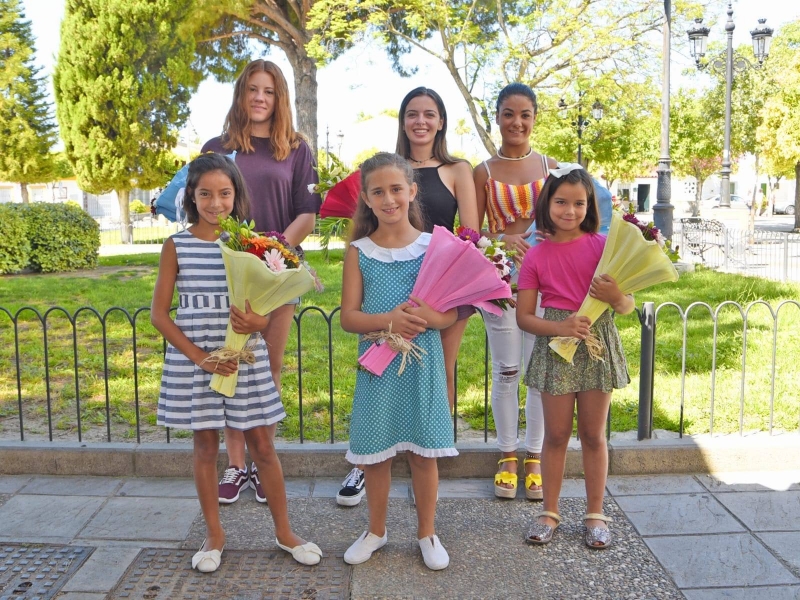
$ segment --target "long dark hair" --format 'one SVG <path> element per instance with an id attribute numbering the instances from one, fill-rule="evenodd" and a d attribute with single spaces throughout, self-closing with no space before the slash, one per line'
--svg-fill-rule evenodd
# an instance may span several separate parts
<path id="1" fill-rule="evenodd" d="M 253 147 L 250 140 L 252 125 L 250 121 L 247 103 L 247 95 L 249 80 L 254 73 L 263 71 L 271 75 L 274 81 L 274 107 L 270 132 L 270 139 L 276 160 L 281 161 L 287 159 L 292 149 L 299 147 L 301 137 L 294 129 L 287 82 L 281 70 L 275 63 L 261 59 L 250 62 L 235 81 L 233 100 L 223 126 L 223 147 L 228 150 L 235 150 L 243 152 L 253 152 Z"/>
<path id="2" fill-rule="evenodd" d="M 430 97 L 436 104 L 442 123 L 442 129 L 436 132 L 433 145 L 433 156 L 440 162 L 444 164 L 453 164 L 461 160 L 450 155 L 447 149 L 446 139 L 447 125 L 447 115 L 443 101 L 439 94 L 430 88 L 418 87 L 409 92 L 402 101 L 398 115 L 398 131 L 396 149 L 396 153 L 406 159 L 410 158 L 410 143 L 404 129 L 405 113 L 411 100 L 420 96 Z"/>
<path id="3" fill-rule="evenodd" d="M 350 240 L 354 241 L 369 236 L 378 229 L 379 222 L 373 211 L 366 203 L 364 199 L 367 194 L 367 181 L 371 173 L 383 168 L 396 168 L 402 172 L 409 186 L 414 185 L 414 172 L 407 160 L 400 155 L 392 153 L 380 152 L 363 162 L 360 168 L 361 176 L 361 191 L 359 195 L 357 207 L 354 215 L 350 233 Z M 424 220 L 420 211 L 419 202 L 409 202 L 408 215 L 409 221 L 413 227 L 419 230 L 424 230 Z"/>
<path id="4" fill-rule="evenodd" d="M 241 173 L 235 163 L 224 155 L 211 152 L 199 156 L 190 163 L 184 192 L 183 207 L 189 223 L 196 224 L 199 220 L 199 214 L 196 207 L 194 195 L 200 179 L 206 173 L 217 170 L 229 177 L 234 188 L 234 203 L 231 215 L 241 221 L 249 218 L 250 212 L 250 201 L 248 192 Z"/>
<path id="5" fill-rule="evenodd" d="M 600 220 L 595 190 L 592 178 L 585 169 L 581 168 L 572 171 L 560 177 L 550 174 L 546 180 L 535 206 L 535 218 L 538 228 L 550 234 L 556 234 L 556 228 L 550 216 L 550 205 L 551 199 L 557 190 L 563 183 L 580 184 L 586 189 L 587 197 L 587 206 L 586 215 L 580 226 L 580 230 L 589 233 L 595 233 L 599 230 Z"/>

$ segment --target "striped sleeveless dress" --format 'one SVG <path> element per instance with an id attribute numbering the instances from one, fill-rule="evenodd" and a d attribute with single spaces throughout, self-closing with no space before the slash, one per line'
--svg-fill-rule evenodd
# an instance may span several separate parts
<path id="1" fill-rule="evenodd" d="M 253 334 L 259 338 L 254 350 L 256 361 L 254 365 L 240 363 L 236 390 L 233 397 L 228 398 L 209 388 L 212 374 L 206 372 L 169 344 L 165 357 L 157 414 L 157 424 L 173 428 L 197 430 L 221 428 L 225 426 L 242 431 L 272 424 L 286 417 L 280 397 L 273 383 L 265 342 L 259 334 Z M 225 270 L 220 249 L 215 242 L 200 240 L 186 230 L 170 236 L 175 245 L 179 269 L 177 277 L 178 307 L 174 322 L 193 343 L 205 351 L 210 352 L 223 346 L 230 312 Z"/>

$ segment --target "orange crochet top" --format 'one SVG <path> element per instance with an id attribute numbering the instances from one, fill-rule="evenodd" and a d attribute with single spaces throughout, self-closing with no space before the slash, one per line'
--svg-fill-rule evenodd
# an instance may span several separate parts
<path id="1" fill-rule="evenodd" d="M 501 182 L 492 178 L 487 162 L 483 163 L 488 175 L 485 186 L 486 198 L 486 208 L 489 231 L 495 233 L 504 231 L 507 224 L 512 223 L 519 219 L 527 219 L 533 217 L 535 204 L 538 199 L 549 171 L 546 157 L 542 156 L 543 169 L 545 177 L 527 184 L 514 185 Z"/>

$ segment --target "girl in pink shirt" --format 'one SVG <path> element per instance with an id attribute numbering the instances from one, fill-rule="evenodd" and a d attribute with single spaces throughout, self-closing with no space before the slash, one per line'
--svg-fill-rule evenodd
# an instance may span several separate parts
<path id="1" fill-rule="evenodd" d="M 606 524 L 612 520 L 603 514 L 603 502 L 608 464 L 605 429 L 612 391 L 630 383 L 620 338 L 609 310 L 594 323 L 575 314 L 587 293 L 609 304 L 615 313 L 628 314 L 635 308 L 632 297 L 624 295 L 613 278 L 606 274 L 593 277 L 603 251 L 606 237 L 597 233 L 600 221 L 593 183 L 588 173 L 579 165 L 568 165 L 563 168 L 551 170 L 535 208 L 536 222 L 548 238 L 525 253 L 518 283 L 517 322 L 520 328 L 537 336 L 524 382 L 542 392 L 545 433 L 542 455 L 543 510 L 536 515 L 526 540 L 533 544 L 547 544 L 559 524 L 558 503 L 565 465 L 567 446 L 572 434 L 574 409 L 577 402 L 578 430 L 582 451 L 587 499 L 587 512 L 583 518 L 586 528 L 585 543 L 592 549 L 607 548 L 611 543 L 611 534 Z M 571 365 L 547 347 L 554 336 L 565 336 L 585 340 L 591 329 L 604 347 L 604 360 L 595 360 L 590 357 L 585 344 L 580 344 Z M 535 311 L 539 293 L 545 317 L 537 317 Z"/>

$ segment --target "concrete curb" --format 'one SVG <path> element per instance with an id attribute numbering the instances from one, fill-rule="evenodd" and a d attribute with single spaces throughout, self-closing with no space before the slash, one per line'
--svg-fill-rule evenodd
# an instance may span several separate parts
<path id="1" fill-rule="evenodd" d="M 742 437 L 735 435 L 710 438 L 706 436 L 645 440 L 612 439 L 609 443 L 609 474 L 614 475 L 633 475 L 683 473 L 705 473 L 743 471 L 776 471 L 796 469 L 800 461 L 800 434 L 754 434 Z M 126 477 L 188 477 L 192 471 L 192 446 L 186 443 L 156 444 L 94 443 L 0 442 L 0 474 L 76 475 Z M 286 477 L 326 477 L 343 475 L 352 466 L 344 460 L 347 443 L 328 444 L 310 443 L 301 444 L 277 443 L 277 449 Z M 493 446 L 475 442 L 457 444 L 460 456 L 438 460 L 441 478 L 464 478 L 491 477 L 497 469 L 498 452 Z M 572 440 L 567 456 L 566 477 L 582 477 L 582 463 L 579 442 Z M 406 458 L 402 454 L 394 461 L 393 475 L 406 478 L 410 473 Z M 223 445 L 218 462 L 220 471 L 227 466 L 227 457 Z M 523 473 L 523 464 L 519 460 L 519 473 Z"/>

